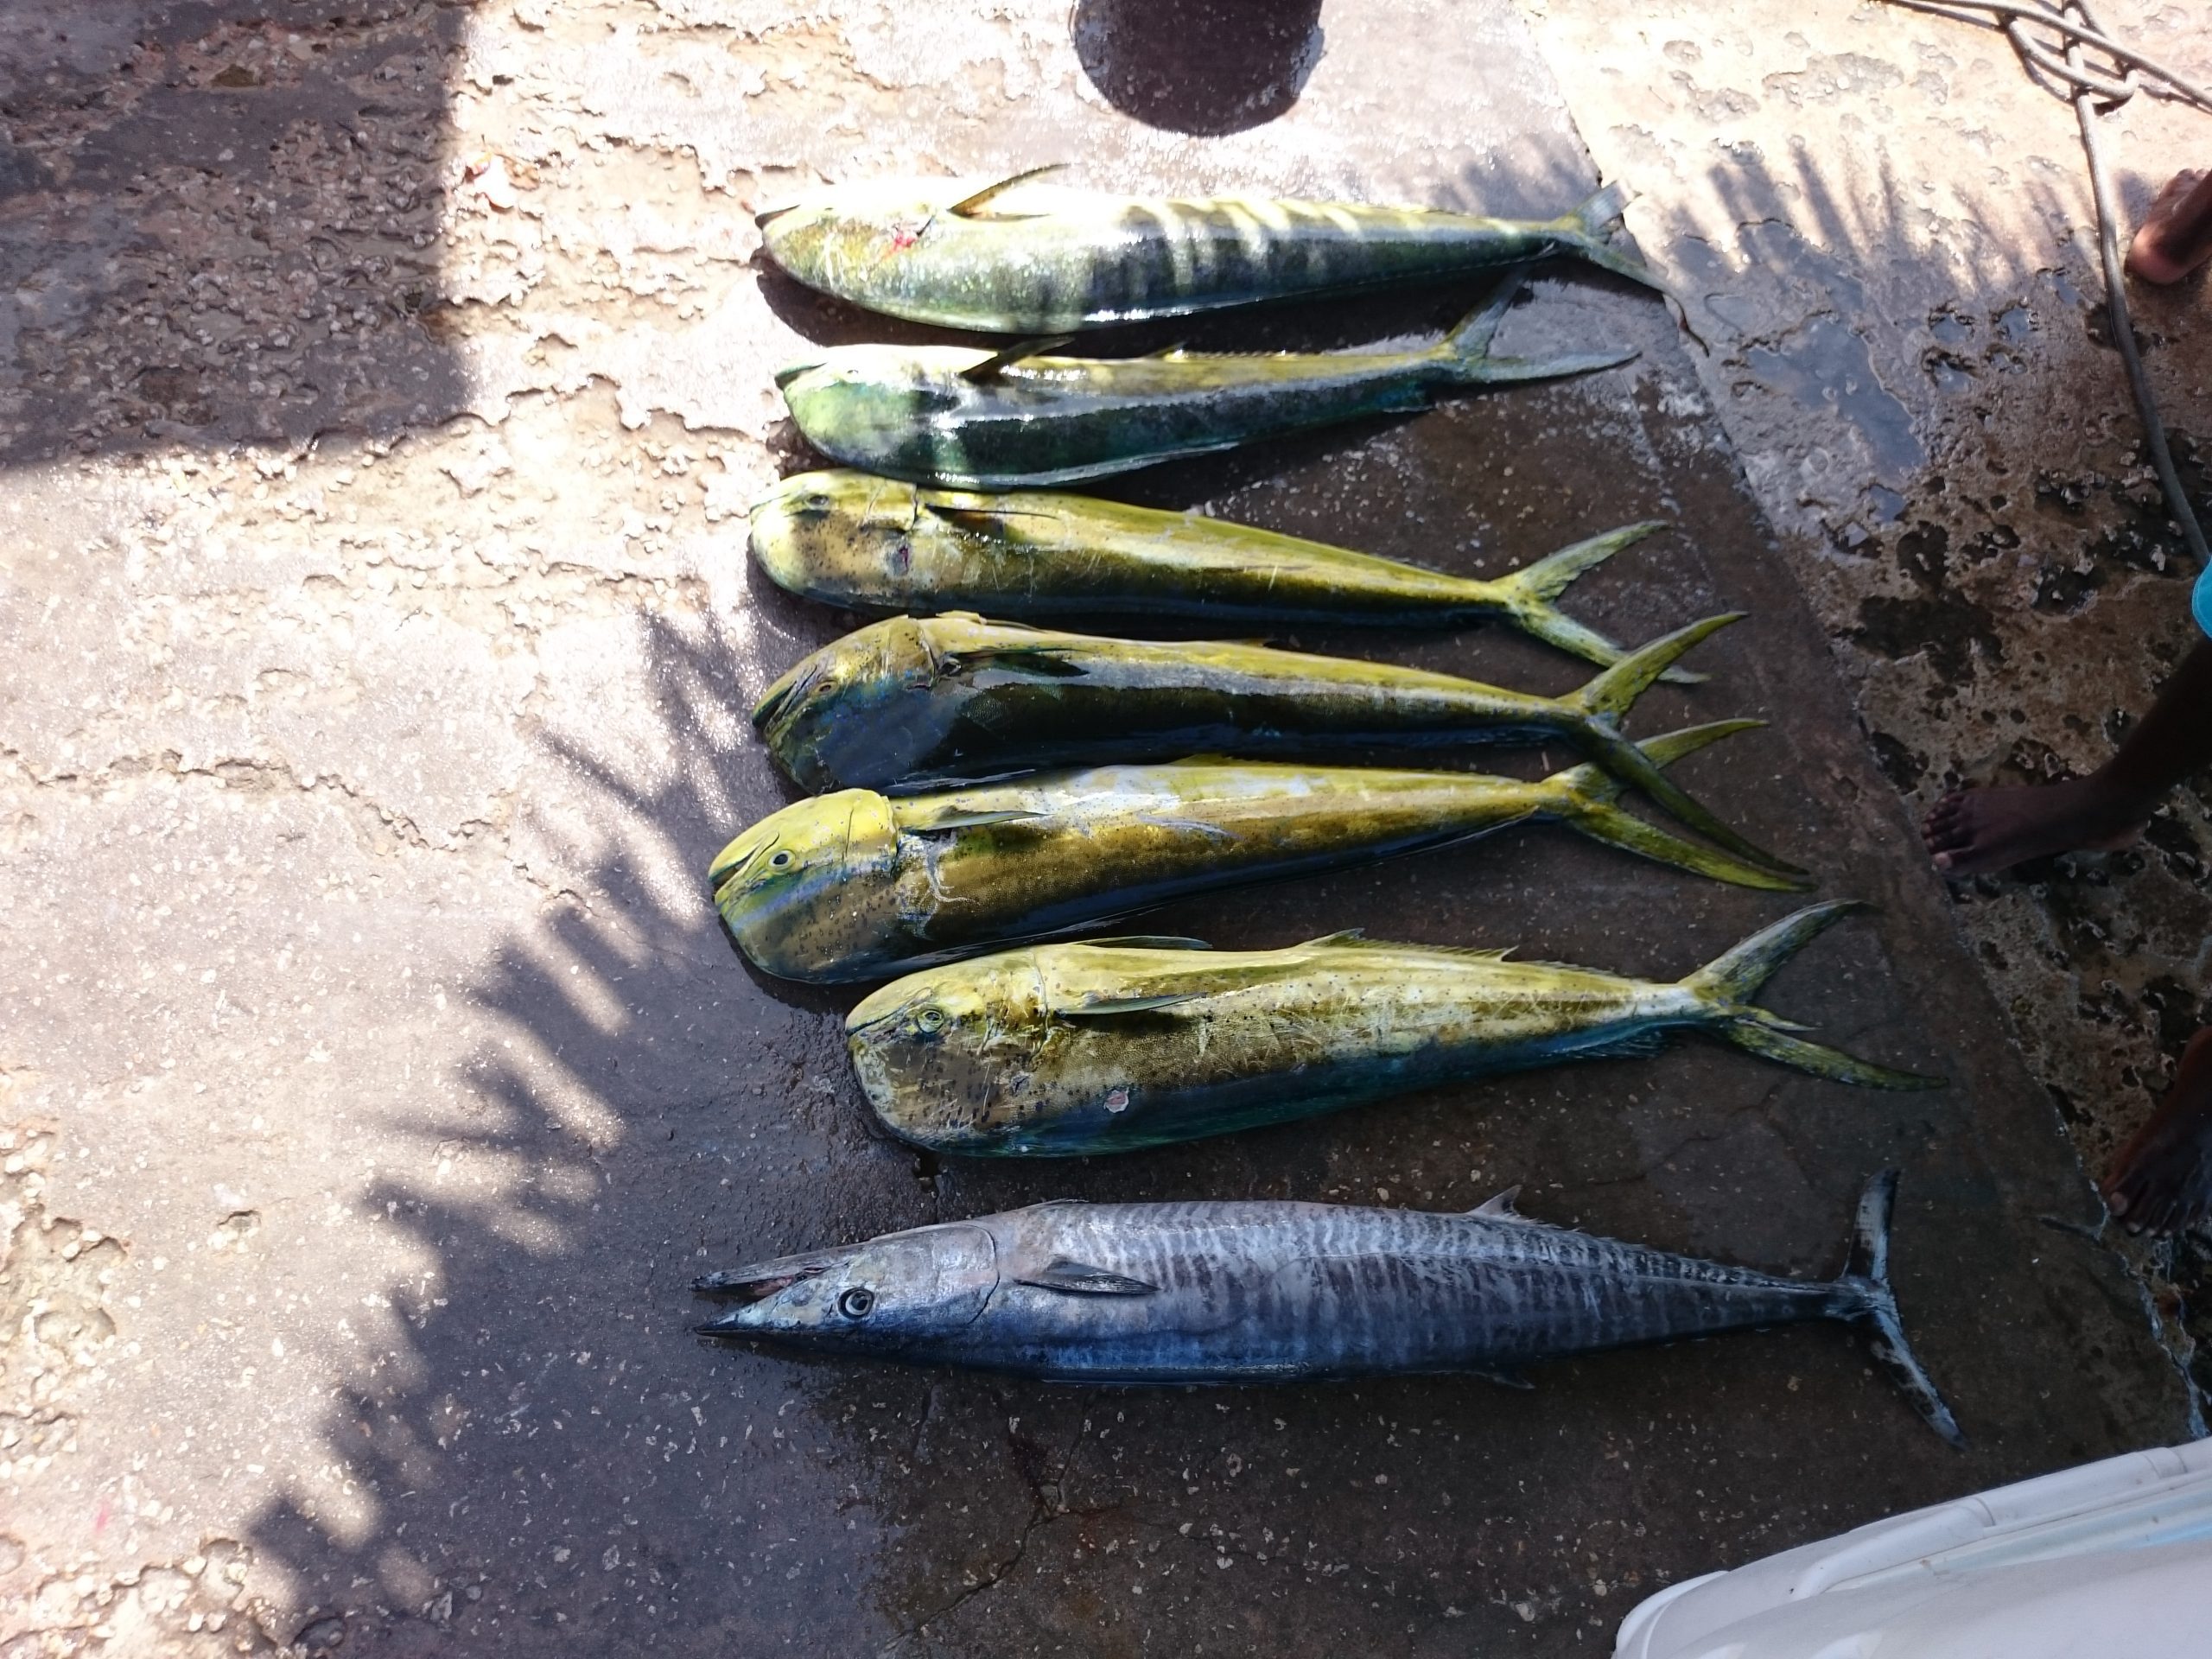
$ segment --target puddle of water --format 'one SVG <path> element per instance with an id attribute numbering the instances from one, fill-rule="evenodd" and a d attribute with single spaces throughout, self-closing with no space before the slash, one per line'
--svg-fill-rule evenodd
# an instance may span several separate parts
<path id="1" fill-rule="evenodd" d="M 1864 441 L 1878 477 L 1902 481 L 1926 461 L 1926 453 L 1916 435 L 1906 407 L 1883 386 L 1872 370 L 1866 342 L 1835 317 L 1817 315 L 1789 336 L 1782 349 L 1755 347 L 1746 353 L 1747 365 L 1759 382 L 1808 410 L 1831 409 L 1853 427 Z"/>

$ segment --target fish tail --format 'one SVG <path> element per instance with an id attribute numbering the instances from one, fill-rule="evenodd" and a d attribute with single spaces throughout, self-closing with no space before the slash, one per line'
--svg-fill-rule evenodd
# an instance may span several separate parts
<path id="1" fill-rule="evenodd" d="M 1451 329 L 1433 355 L 1444 365 L 1454 384 L 1474 385 L 1536 380 L 1591 372 L 1618 365 L 1639 355 L 1634 349 L 1608 353 L 1572 353 L 1543 359 L 1498 357 L 1489 350 L 1496 333 L 1524 283 L 1528 267 L 1520 264 L 1509 269 L 1491 299 Z"/>
<path id="2" fill-rule="evenodd" d="M 1889 1273 L 1890 1237 L 1898 1173 L 1893 1168 L 1877 1173 L 1863 1189 L 1854 1219 L 1849 1258 L 1843 1274 L 1830 1282 L 1835 1294 L 1834 1316 L 1872 1326 L 1872 1356 L 1921 1417 L 1952 1446 L 1963 1450 L 1967 1444 L 1953 1413 L 1912 1349 L 1904 1330 Z"/>
<path id="3" fill-rule="evenodd" d="M 1921 1090 L 1945 1086 L 1945 1080 L 1878 1065 L 1790 1033 L 1801 1028 L 1747 1002 L 1778 968 L 1815 938 L 1843 918 L 1871 908 L 1859 901 L 1833 901 L 1806 907 L 1748 938 L 1681 982 L 1710 1010 L 1718 1034 L 1744 1050 L 1812 1075 L 1834 1081 L 1894 1090 Z"/>
<path id="4" fill-rule="evenodd" d="M 1627 715 L 1636 701 L 1682 656 L 1707 638 L 1745 617 L 1743 612 L 1719 614 L 1685 626 L 1620 657 L 1607 670 L 1589 682 L 1569 700 L 1593 716 L 1617 720 Z"/>
<path id="5" fill-rule="evenodd" d="M 1685 824 L 1740 857 L 1793 874 L 1803 872 L 1743 836 L 1664 774 L 1661 768 L 1619 732 L 1618 721 L 1673 661 L 1710 635 L 1741 619 L 1741 612 L 1707 618 L 1654 641 L 1598 677 L 1566 701 L 1585 715 L 1577 734 L 1597 761 L 1617 777 L 1637 787 Z"/>
<path id="6" fill-rule="evenodd" d="M 1577 255 L 1591 264 L 1662 293 L 1671 293 L 1664 282 L 1643 260 L 1611 245 L 1611 238 L 1634 195 L 1618 181 L 1594 192 L 1573 211 L 1554 222 L 1558 231 Z"/>
<path id="7" fill-rule="evenodd" d="M 1532 636 L 1589 662 L 1603 664 L 1617 664 L 1630 653 L 1614 641 L 1558 610 L 1554 602 L 1575 580 L 1625 547 L 1668 525 L 1656 519 L 1624 526 L 1564 548 L 1522 569 L 1484 583 L 1519 628 Z M 1677 668 L 1669 668 L 1661 677 L 1673 683 L 1697 683 L 1707 677 Z"/>
<path id="8" fill-rule="evenodd" d="M 1561 771 L 1544 781 L 1550 797 L 1546 809 L 1592 838 L 1666 864 L 1738 886 L 1777 891 L 1801 891 L 1812 886 L 1811 877 L 1802 872 L 1762 867 L 1684 839 L 1626 812 L 1617 804 L 1626 783 L 1593 762 Z M 1729 735 L 1761 727 L 1764 721 L 1737 719 L 1687 728 L 1632 745 L 1655 769 Z"/>
<path id="9" fill-rule="evenodd" d="M 1618 227 L 1635 194 L 1623 182 L 1617 181 L 1593 192 L 1560 222 L 1585 234 L 1603 238 Z"/>

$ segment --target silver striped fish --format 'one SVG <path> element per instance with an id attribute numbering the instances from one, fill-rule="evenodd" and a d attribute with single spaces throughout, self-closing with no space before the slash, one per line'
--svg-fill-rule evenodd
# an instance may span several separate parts
<path id="1" fill-rule="evenodd" d="M 1846 1270 L 1830 1281 L 1799 1281 L 1595 1237 L 1521 1217 L 1509 1192 L 1466 1214 L 1440 1214 L 1280 1201 L 1143 1204 L 1049 1203 L 705 1275 L 694 1288 L 738 1304 L 698 1329 L 708 1336 L 749 1338 L 834 1355 L 963 1367 L 1093 1383 L 1284 1382 L 1401 1373 L 1465 1372 L 1518 1384 L 1522 1366 L 1547 1358 L 1828 1319 L 1871 1327 L 1872 1352 L 1923 1419 L 1955 1446 L 1964 1442 L 1955 1417 L 1906 1342 L 1887 1269 L 1897 1173 L 1877 1175 L 1861 1195 Z"/>

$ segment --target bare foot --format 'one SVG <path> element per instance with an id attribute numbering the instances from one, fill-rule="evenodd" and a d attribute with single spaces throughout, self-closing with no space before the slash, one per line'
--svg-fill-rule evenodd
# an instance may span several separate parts
<path id="1" fill-rule="evenodd" d="M 2126 259 L 2126 270 L 2141 281 L 2161 286 L 2178 283 L 2212 257 L 2212 178 L 2187 170 L 2177 174 L 2158 192 L 2130 244 Z"/>
<path id="2" fill-rule="evenodd" d="M 2101 784 L 2094 777 L 2025 787 L 1986 786 L 1952 791 L 1929 810 L 1923 823 L 1923 836 L 1936 868 L 1948 874 L 1967 876 L 1999 871 L 2031 860 L 2069 851 L 2115 849 L 2133 842 L 2150 817 L 2152 807 Z"/>
<path id="3" fill-rule="evenodd" d="M 2190 1042 L 2173 1085 L 2146 1122 L 2119 1152 L 2102 1187 L 2109 1207 L 2132 1230 L 2168 1234 L 2194 1227 L 2212 1212 L 2212 1028 L 2200 1029 Z"/>

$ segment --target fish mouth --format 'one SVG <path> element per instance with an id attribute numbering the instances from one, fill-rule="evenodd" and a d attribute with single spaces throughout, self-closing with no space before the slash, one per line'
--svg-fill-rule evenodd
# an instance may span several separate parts
<path id="1" fill-rule="evenodd" d="M 756 826 L 732 840 L 711 862 L 708 874 L 709 890 L 719 897 L 723 888 L 746 869 L 768 843 L 770 837 L 758 836 Z"/>
<path id="2" fill-rule="evenodd" d="M 714 1296 L 736 1303 L 730 1309 L 694 1326 L 695 1334 L 711 1337 L 744 1336 L 757 1328 L 756 1311 L 796 1283 L 823 1275 L 832 1264 L 831 1257 L 785 1258 L 743 1268 L 708 1273 L 692 1281 L 694 1294 Z"/>
<path id="3" fill-rule="evenodd" d="M 891 995 L 902 992 L 903 988 L 895 982 L 870 994 L 855 1007 L 848 1015 L 844 1028 L 849 1039 L 861 1038 L 900 1017 L 909 1010 L 917 999 L 910 994 Z"/>
<path id="4" fill-rule="evenodd" d="M 785 1258 L 739 1268 L 714 1271 L 695 1279 L 691 1287 L 695 1293 L 735 1300 L 741 1306 L 764 1301 L 801 1281 L 822 1276 L 831 1264 L 830 1259 Z"/>
<path id="5" fill-rule="evenodd" d="M 774 220 L 798 209 L 803 204 L 798 199 L 773 204 L 757 212 L 753 216 L 756 227 L 765 228 Z"/>
<path id="6" fill-rule="evenodd" d="M 804 659 L 787 671 L 769 688 L 753 710 L 750 718 L 756 729 L 763 728 L 783 708 L 801 699 L 817 677 L 811 659 Z"/>
<path id="7" fill-rule="evenodd" d="M 773 383 L 779 391 L 786 390 L 792 382 L 809 372 L 822 366 L 826 359 L 817 358 L 789 364 L 774 372 Z"/>

